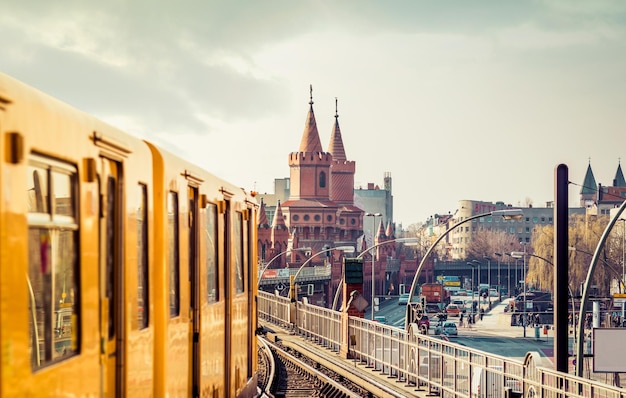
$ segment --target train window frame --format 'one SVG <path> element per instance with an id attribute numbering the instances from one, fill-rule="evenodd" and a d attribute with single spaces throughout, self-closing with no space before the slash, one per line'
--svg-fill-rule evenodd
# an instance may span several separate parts
<path id="1" fill-rule="evenodd" d="M 78 212 L 79 186 L 78 170 L 76 165 L 33 153 L 28 157 L 27 180 L 31 174 L 33 186 L 28 189 L 28 211 L 27 215 L 28 231 L 28 258 L 27 283 L 29 291 L 29 330 L 32 336 L 29 342 L 32 369 L 37 370 L 80 354 L 80 323 L 81 319 L 80 286 L 79 225 Z"/>
<path id="2" fill-rule="evenodd" d="M 149 296 L 150 289 L 149 280 L 149 241 L 148 230 L 149 226 L 148 211 L 148 189 L 147 184 L 139 183 L 137 187 L 138 199 L 138 203 L 136 216 L 137 228 L 137 326 L 140 330 L 148 327 L 150 319 L 149 314 L 150 303 Z"/>
<path id="3" fill-rule="evenodd" d="M 168 250 L 169 286 L 169 296 L 170 318 L 172 318 L 180 316 L 180 253 L 179 230 L 179 199 L 178 192 L 173 191 L 169 191 L 167 195 L 167 206 Z"/>
<path id="4" fill-rule="evenodd" d="M 205 251 L 206 249 L 205 261 L 207 280 L 207 291 L 206 295 L 207 303 L 211 304 L 220 301 L 219 275 L 218 244 L 217 238 L 218 236 L 218 209 L 216 204 L 207 202 L 205 218 Z"/>
<path id="5" fill-rule="evenodd" d="M 233 261 L 235 268 L 235 293 L 240 294 L 245 292 L 245 275 L 244 271 L 245 269 L 243 247 L 244 238 L 243 235 L 244 231 L 243 224 L 243 216 L 242 212 L 236 212 L 235 215 L 236 220 L 233 225 L 233 243 L 234 256 Z"/>

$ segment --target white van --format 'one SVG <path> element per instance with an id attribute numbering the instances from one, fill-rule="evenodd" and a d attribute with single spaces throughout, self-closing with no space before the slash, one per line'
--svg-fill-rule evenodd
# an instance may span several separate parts
<path id="1" fill-rule="evenodd" d="M 481 367 L 474 367 L 472 372 L 471 395 L 472 398 L 504 398 L 504 387 L 509 387 L 514 392 L 521 393 L 521 382 L 513 378 L 505 377 L 502 373 L 503 369 L 502 366 L 496 365 L 490 365 L 487 371 Z"/>

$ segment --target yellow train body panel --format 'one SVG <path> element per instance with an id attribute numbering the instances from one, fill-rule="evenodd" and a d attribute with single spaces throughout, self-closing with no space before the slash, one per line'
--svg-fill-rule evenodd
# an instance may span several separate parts
<path id="1" fill-rule="evenodd" d="M 252 195 L 152 143 L 133 137 L 0 73 L 0 342 L 0 397 L 49 396 L 96 397 L 247 397 L 256 396 L 257 351 L 254 335 L 256 324 L 256 214 L 258 207 Z"/>

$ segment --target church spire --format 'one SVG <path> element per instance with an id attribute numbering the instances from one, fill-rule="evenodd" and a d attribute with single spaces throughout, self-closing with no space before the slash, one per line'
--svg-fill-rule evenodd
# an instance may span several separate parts
<path id="1" fill-rule="evenodd" d="M 621 168 L 621 160 L 619 161 L 616 173 L 613 184 L 614 187 L 626 187 L 626 181 L 624 177 L 624 175 Z"/>
<path id="2" fill-rule="evenodd" d="M 280 200 L 278 200 L 272 224 L 272 229 L 281 229 L 285 230 L 287 229 L 284 218 L 281 205 Z"/>
<path id="3" fill-rule="evenodd" d="M 597 184 L 593 174 L 589 160 L 588 166 L 584 180 L 583 185 L 580 192 L 581 195 L 594 195 L 597 190 Z"/>
<path id="4" fill-rule="evenodd" d="M 269 222 L 267 216 L 266 210 L 266 206 L 263 200 L 261 200 L 260 209 L 258 215 L 258 227 L 265 228 L 269 228 Z"/>
<path id="5" fill-rule="evenodd" d="M 335 122 L 334 127 L 332 132 L 328 151 L 332 154 L 334 160 L 344 161 L 347 160 L 342 140 L 341 133 L 338 121 L 337 98 L 335 98 L 336 106 Z"/>
<path id="6" fill-rule="evenodd" d="M 317 129 L 315 117 L 314 113 L 313 108 L 312 85 L 310 85 L 310 107 L 305 124 L 305 126 L 299 150 L 301 152 L 323 152 L 323 150 Z"/>

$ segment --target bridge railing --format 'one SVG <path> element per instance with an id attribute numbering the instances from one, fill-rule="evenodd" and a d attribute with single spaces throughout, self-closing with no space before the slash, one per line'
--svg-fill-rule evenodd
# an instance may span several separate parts
<path id="1" fill-rule="evenodd" d="M 368 367 L 429 392 L 440 396 L 466 398 L 504 398 L 506 389 L 510 397 L 551 397 L 626 398 L 626 389 L 556 371 L 545 366 L 539 354 L 535 352 L 527 353 L 523 361 L 472 349 L 435 336 L 423 335 L 416 324 L 412 324 L 408 331 L 357 317 L 349 317 L 347 324 L 348 341 L 342 341 L 342 313 L 302 302 L 292 303 L 286 298 L 259 291 L 259 317 L 278 325 L 291 327 L 304 338 L 338 352 L 342 345 L 348 345 L 348 356 Z"/>

